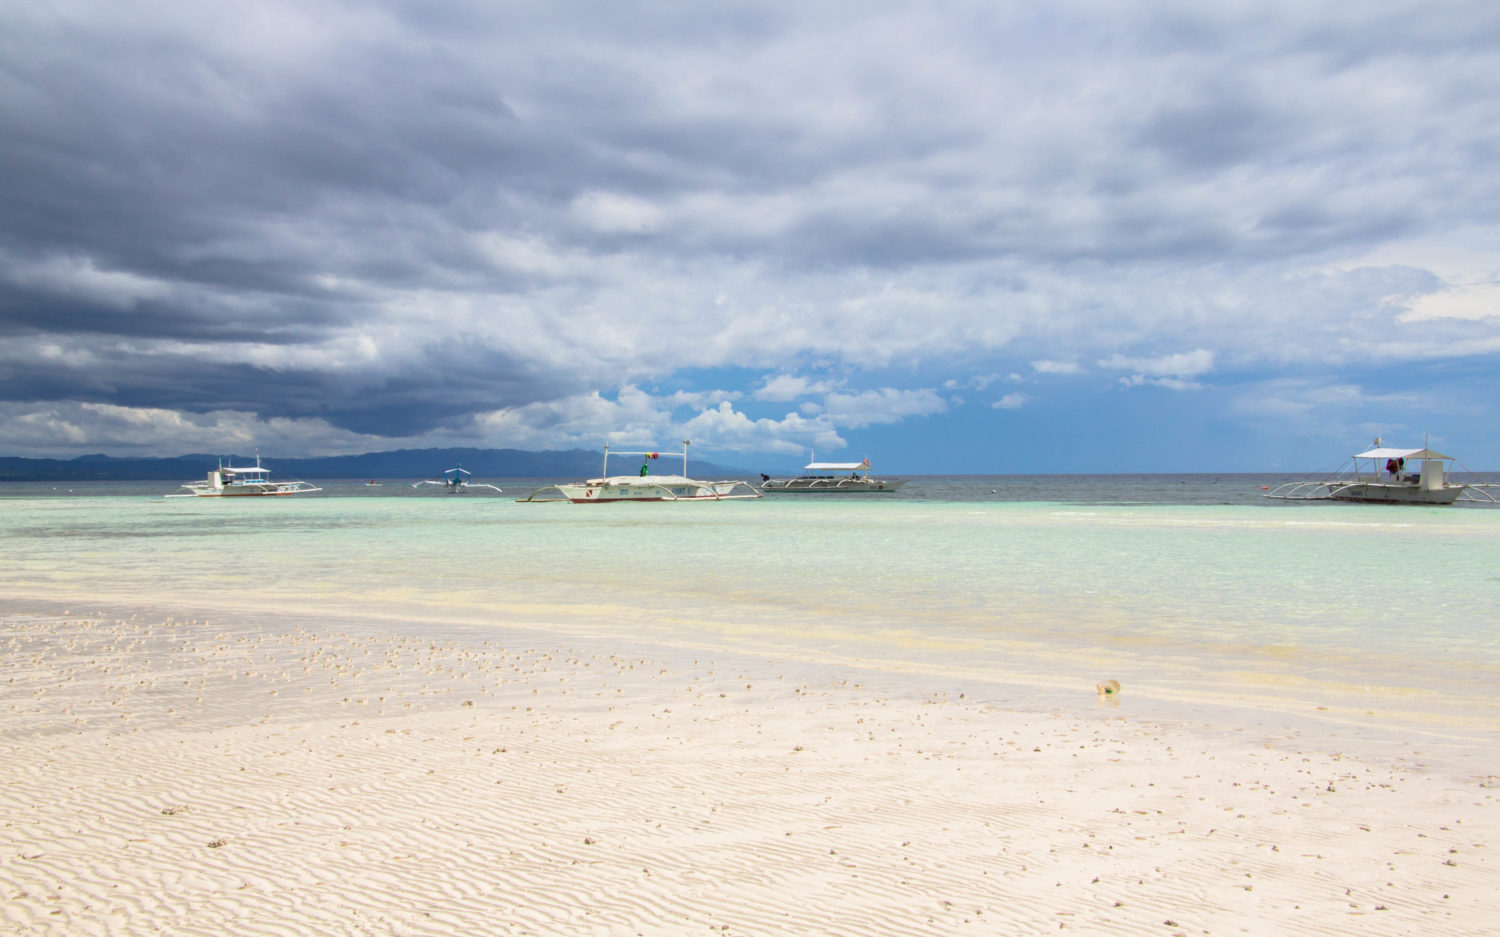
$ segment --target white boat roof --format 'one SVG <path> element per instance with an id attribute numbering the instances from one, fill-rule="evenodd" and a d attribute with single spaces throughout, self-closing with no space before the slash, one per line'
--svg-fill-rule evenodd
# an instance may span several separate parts
<path id="1" fill-rule="evenodd" d="M 821 470 L 844 471 L 851 471 L 869 468 L 868 463 L 862 462 L 837 463 L 831 462 L 814 462 L 806 465 L 803 469 L 816 471 Z"/>
<path id="2" fill-rule="evenodd" d="M 1384 459 L 1397 458 L 1409 458 L 1419 460 L 1453 460 L 1453 457 L 1438 453 L 1427 448 L 1413 449 L 1402 449 L 1379 447 L 1355 455 L 1354 458 Z"/>
<path id="3" fill-rule="evenodd" d="M 632 475 L 622 475 L 591 479 L 582 484 L 591 485 L 617 485 L 626 486 L 644 484 L 682 484 L 686 483 L 703 484 L 706 483 L 680 475 L 653 475 L 644 476 Z"/>

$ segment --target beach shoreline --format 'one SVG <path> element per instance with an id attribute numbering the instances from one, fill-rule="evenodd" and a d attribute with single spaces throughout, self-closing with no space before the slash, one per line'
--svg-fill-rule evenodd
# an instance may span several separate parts
<path id="1" fill-rule="evenodd" d="M 674 628 L 640 629 L 628 620 L 612 620 L 609 609 L 564 605 L 514 618 L 509 608 L 488 613 L 431 605 L 394 606 L 353 599 L 341 610 L 316 600 L 280 601 L 232 593 L 214 604 L 173 599 L 144 604 L 138 595 L 125 594 L 91 606 L 94 620 L 172 622 L 175 629 L 214 628 L 245 636 L 295 633 L 350 636 L 378 641 L 394 635 L 474 647 L 581 647 L 655 660 L 675 670 L 693 669 L 708 658 L 765 678 L 845 681 L 886 696 L 958 698 L 1016 712 L 1107 718 L 1123 703 L 1130 715 L 1215 735 L 1231 732 L 1253 740 L 1294 739 L 1310 747 L 1390 759 L 1408 758 L 1449 773 L 1487 775 L 1496 768 L 1488 753 L 1500 739 L 1500 706 L 1494 697 L 1474 697 L 1472 676 L 1442 695 L 1424 681 L 1405 687 L 1369 673 L 1367 686 L 1349 680 L 1346 667 L 1333 669 L 1299 654 L 1271 668 L 1228 657 L 1238 649 L 1190 655 L 1165 647 L 1128 655 L 1117 648 L 1084 648 L 1064 641 L 1055 648 L 1037 638 L 1011 641 L 1005 654 L 988 653 L 970 663 L 963 647 L 940 644 L 924 649 L 886 639 L 830 641 L 821 633 L 803 641 L 771 632 L 728 635 L 687 621 Z M 20 596 L 0 593 L 0 612 L 66 619 L 79 604 L 47 595 Z M 1101 699 L 1094 688 L 1103 679 L 1119 679 L 1127 687 L 1123 698 Z"/>
<path id="2" fill-rule="evenodd" d="M 1129 697 L 1024 711 L 947 682 L 679 649 L 653 655 L 532 632 L 413 634 L 169 617 L 145 607 L 125 616 L 43 607 L 29 616 L 7 602 L 0 844 L 1 925 L 17 934 L 254 933 L 752 934 L 1041 933 L 1062 929 L 1118 933 L 1490 933 L 1500 902 L 1493 894 L 1497 779 L 1427 753 L 1354 743 L 1338 748 L 1256 722 L 1165 721 L 1142 715 Z"/>

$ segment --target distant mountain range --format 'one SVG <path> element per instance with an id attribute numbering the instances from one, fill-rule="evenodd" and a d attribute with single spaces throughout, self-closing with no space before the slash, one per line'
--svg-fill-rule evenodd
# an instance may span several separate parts
<path id="1" fill-rule="evenodd" d="M 530 451 L 510 449 L 431 448 L 312 458 L 263 458 L 263 464 L 272 470 L 275 479 L 436 478 L 445 469 L 460 465 L 478 479 L 511 477 L 563 479 L 597 477 L 602 467 L 603 451 L 577 449 L 562 451 Z M 62 481 L 197 480 L 219 464 L 254 464 L 255 456 L 194 454 L 160 458 L 118 458 L 97 453 L 66 460 L 0 456 L 0 481 Z M 689 450 L 689 474 L 699 478 L 753 477 L 756 473 L 697 460 Z M 681 472 L 681 461 L 664 454 L 651 468 L 656 475 Z M 638 467 L 632 456 L 611 459 L 611 474 L 632 474 Z"/>

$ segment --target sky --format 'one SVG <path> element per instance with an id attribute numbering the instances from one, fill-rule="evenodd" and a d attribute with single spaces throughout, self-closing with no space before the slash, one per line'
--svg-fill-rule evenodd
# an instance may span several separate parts
<path id="1" fill-rule="evenodd" d="M 869 457 L 878 473 L 1241 472 L 1326 469 L 1372 442 L 1439 448 L 1479 471 L 1500 466 L 1500 4 L 1485 2 L 782 2 L 566 2 L 83 0 L 0 0 L 0 455 L 60 457 L 262 452 L 287 458 L 454 445 L 527 449 L 678 448 L 720 464 L 770 468 Z"/>

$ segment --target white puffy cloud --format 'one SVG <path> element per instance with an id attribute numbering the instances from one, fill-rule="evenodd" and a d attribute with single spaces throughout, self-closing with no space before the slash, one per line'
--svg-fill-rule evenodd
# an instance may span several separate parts
<path id="1" fill-rule="evenodd" d="M 947 410 L 948 403 L 931 389 L 906 390 L 891 388 L 882 388 L 854 393 L 837 393 L 828 395 L 824 401 L 824 415 L 838 425 L 852 428 L 897 422 L 908 417 L 932 415 Z"/>
<path id="2" fill-rule="evenodd" d="M 696 445 L 700 439 L 711 441 L 715 451 L 732 452 L 742 455 L 798 455 L 809 447 L 839 448 L 847 443 L 828 421 L 809 420 L 796 413 L 789 413 L 780 419 L 753 419 L 736 410 L 726 401 L 715 408 L 702 411 L 684 423 L 684 430 Z"/>
<path id="3" fill-rule="evenodd" d="M 826 380 L 813 380 L 803 376 L 787 374 L 778 374 L 767 378 L 754 393 L 754 399 L 771 402 L 790 402 L 806 396 L 827 393 L 836 386 L 835 382 Z"/>
<path id="4" fill-rule="evenodd" d="M 1400 322 L 1417 322 L 1442 319 L 1479 320 L 1500 320 L 1500 283 L 1461 284 L 1446 287 L 1442 291 L 1417 297 L 1411 304 L 1409 310 L 1397 317 Z"/>
<path id="5" fill-rule="evenodd" d="M 1063 361 L 1038 360 L 1030 362 L 1035 373 L 1070 376 L 1083 373 L 1083 368 L 1075 361 L 1067 360 Z"/>
<path id="6" fill-rule="evenodd" d="M 1207 350 L 1199 349 L 1189 352 L 1177 353 L 1150 358 L 1134 358 L 1116 354 L 1098 361 L 1100 367 L 1115 370 L 1131 370 L 1148 376 L 1194 377 L 1213 370 L 1214 352 Z"/>
<path id="7" fill-rule="evenodd" d="M 319 420 L 275 418 L 267 420 L 243 411 L 216 411 L 200 414 L 187 414 L 174 410 L 69 402 L 42 404 L 0 404 L 0 434 L 7 442 L 7 455 L 56 456 L 59 440 L 64 440 L 75 454 L 102 452 L 113 455 L 145 457 L 191 453 L 245 453 L 258 449 L 289 457 L 362 453 L 385 447 L 384 438 L 346 432 Z M 432 444 L 452 445 L 452 440 Z"/>
<path id="8" fill-rule="evenodd" d="M 1152 358 L 1132 358 L 1117 353 L 1097 362 L 1100 367 L 1111 370 L 1128 370 L 1136 372 L 1120 379 L 1121 384 L 1128 387 L 1150 385 L 1178 391 L 1199 389 L 1202 385 L 1190 379 L 1213 370 L 1214 352 L 1207 350 L 1199 349 L 1189 352 L 1176 353 Z"/>

